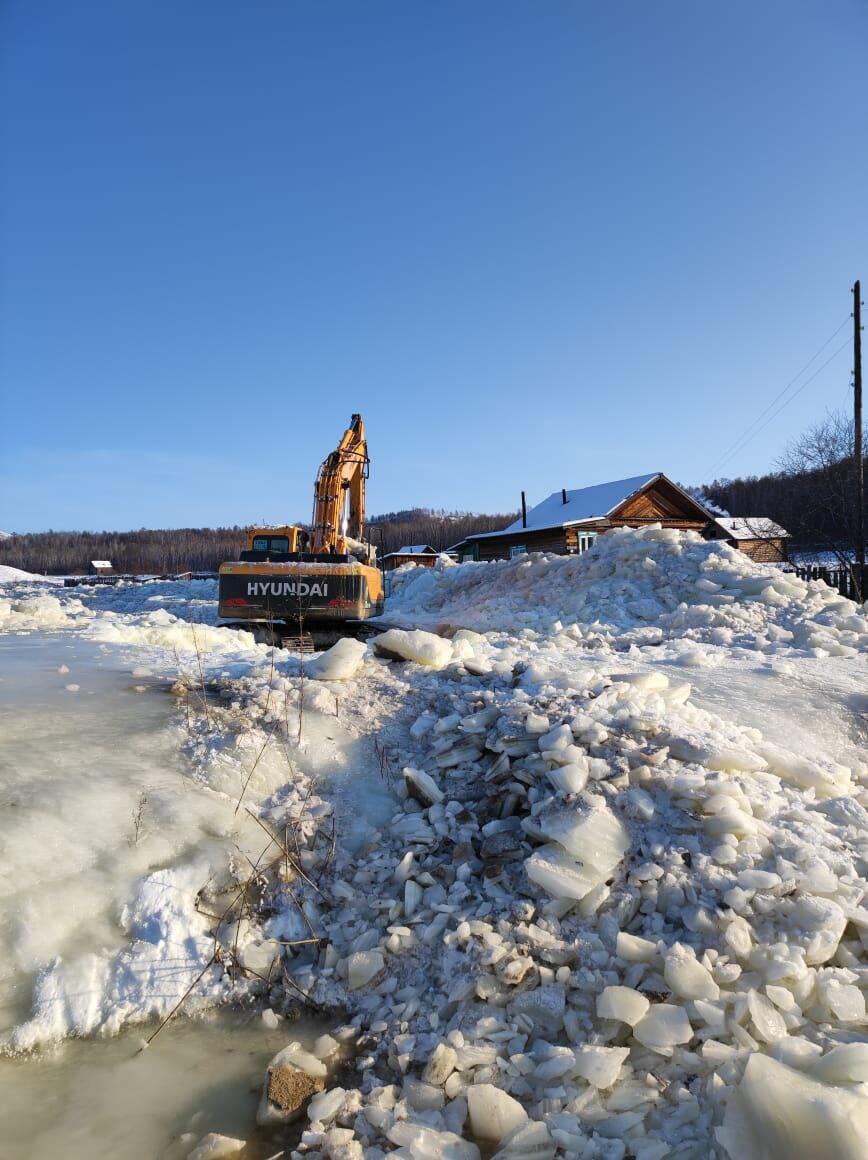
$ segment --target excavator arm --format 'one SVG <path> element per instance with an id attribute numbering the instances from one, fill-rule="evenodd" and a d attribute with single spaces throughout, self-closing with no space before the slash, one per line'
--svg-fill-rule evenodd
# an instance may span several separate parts
<path id="1" fill-rule="evenodd" d="M 365 484 L 369 470 L 369 460 L 363 422 L 360 414 L 354 414 L 336 449 L 329 454 L 320 466 L 315 485 L 311 540 L 311 551 L 344 554 L 348 549 L 348 539 L 361 541 L 364 534 L 365 502 Z"/>

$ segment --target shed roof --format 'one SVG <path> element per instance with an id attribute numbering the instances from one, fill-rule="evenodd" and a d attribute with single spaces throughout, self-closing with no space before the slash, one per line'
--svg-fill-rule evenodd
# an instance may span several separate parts
<path id="1" fill-rule="evenodd" d="M 106 560 L 91 560 L 91 566 L 98 569 L 108 569 L 112 568 L 111 562 Z"/>
<path id="2" fill-rule="evenodd" d="M 728 536 L 736 540 L 743 540 L 777 538 L 788 538 L 789 534 L 785 529 L 767 517 L 751 516 L 743 517 L 715 517 L 715 524 Z"/>
<path id="3" fill-rule="evenodd" d="M 395 552 L 389 554 L 403 555 L 437 554 L 435 549 L 431 545 L 423 544 L 407 545 L 402 547 Z"/>

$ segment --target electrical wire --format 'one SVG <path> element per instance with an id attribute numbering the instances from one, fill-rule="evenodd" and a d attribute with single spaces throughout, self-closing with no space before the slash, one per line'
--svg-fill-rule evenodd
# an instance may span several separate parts
<path id="1" fill-rule="evenodd" d="M 737 453 L 745 447 L 771 423 L 774 419 L 778 417 L 782 412 L 844 349 L 850 345 L 849 336 L 820 367 L 787 399 L 764 422 L 736 447 L 719 463 L 718 468 L 723 466 Z"/>
<path id="2" fill-rule="evenodd" d="M 751 433 L 755 427 L 802 376 L 805 372 L 830 344 L 840 332 L 850 322 L 849 314 L 836 329 L 817 350 L 799 371 L 771 401 L 767 406 L 742 432 L 722 455 L 712 470 L 714 473 L 722 466 L 753 437 Z"/>

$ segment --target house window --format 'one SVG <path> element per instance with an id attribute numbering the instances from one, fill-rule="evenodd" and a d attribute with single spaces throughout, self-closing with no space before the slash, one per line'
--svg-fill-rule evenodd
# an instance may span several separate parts
<path id="1" fill-rule="evenodd" d="M 521 544 L 510 545 L 510 560 L 527 553 L 526 545 Z"/>
<path id="2" fill-rule="evenodd" d="M 592 547 L 598 533 L 591 531 L 587 532 L 582 532 L 578 534 L 578 551 L 580 554 Z"/>

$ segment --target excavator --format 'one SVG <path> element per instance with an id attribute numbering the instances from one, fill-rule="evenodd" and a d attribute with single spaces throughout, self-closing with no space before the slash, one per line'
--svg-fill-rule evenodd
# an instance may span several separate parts
<path id="1" fill-rule="evenodd" d="M 289 636 L 319 648 L 344 636 L 357 633 L 365 620 L 384 612 L 384 587 L 374 548 L 364 541 L 365 487 L 370 465 L 362 415 L 354 413 L 336 448 L 323 461 L 316 476 L 312 522 L 309 531 L 300 525 L 261 526 L 249 529 L 246 546 L 237 559 L 220 565 L 218 617 L 224 622 L 239 627 L 268 626 L 264 635 L 270 639 Z"/>

